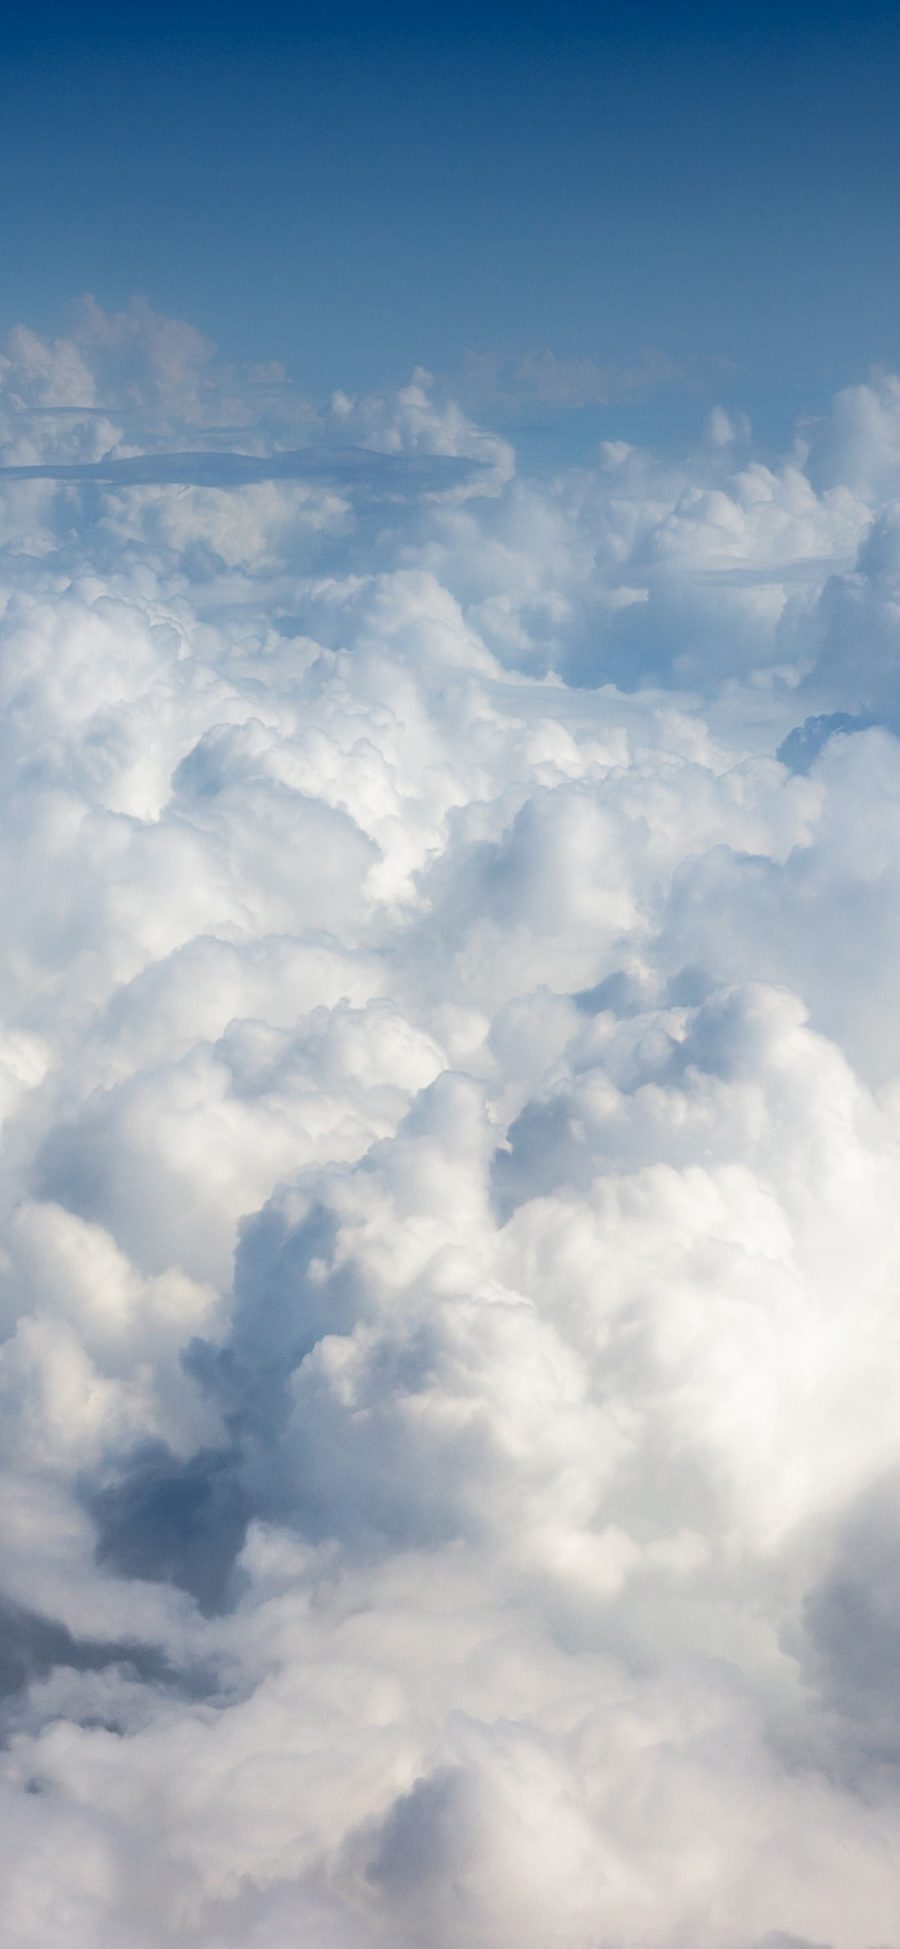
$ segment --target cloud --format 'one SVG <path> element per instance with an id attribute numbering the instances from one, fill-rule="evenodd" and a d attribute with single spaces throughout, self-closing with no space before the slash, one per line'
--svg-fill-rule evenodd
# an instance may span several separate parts
<path id="1" fill-rule="evenodd" d="M 587 464 L 536 480 L 426 372 L 384 397 L 309 401 L 280 367 L 228 368 L 202 335 L 137 303 L 113 317 L 87 303 L 61 339 L 15 330 L 0 362 L 0 891 L 2 895 L 0 1496 L 3 1938 L 17 1949 L 282 1949 L 551 1949 L 887 1949 L 897 1942 L 898 1646 L 896 1623 L 899 1033 L 896 381 L 875 374 L 779 460 L 756 455 L 747 425 L 721 413 L 697 451 L 676 459 L 609 443 Z"/>
<path id="2" fill-rule="evenodd" d="M 435 489 L 472 479 L 474 464 L 452 455 L 431 456 L 424 464 L 412 457 L 377 455 L 370 449 L 345 448 L 339 452 L 311 449 L 260 456 L 224 451 L 126 456 L 87 462 L 7 465 L 0 470 L 0 479 L 19 480 L 51 479 L 56 481 L 111 486 L 150 485 L 154 484 L 215 488 L 239 487 L 270 480 L 308 480 L 345 481 L 349 478 L 381 485 L 381 493 Z"/>
<path id="3" fill-rule="evenodd" d="M 561 357 L 548 347 L 530 349 L 507 361 L 482 353 L 468 353 L 460 380 L 462 395 L 478 410 L 497 408 L 514 412 L 533 406 L 565 411 L 606 404 L 690 381 L 693 375 L 660 352 L 645 352 L 631 364 L 600 364 L 590 357 Z"/>

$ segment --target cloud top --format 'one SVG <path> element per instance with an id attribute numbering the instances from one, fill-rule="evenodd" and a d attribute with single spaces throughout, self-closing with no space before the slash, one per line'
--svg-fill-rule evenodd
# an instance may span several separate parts
<path id="1" fill-rule="evenodd" d="M 723 412 L 682 460 L 607 442 L 589 465 L 534 479 L 425 372 L 385 398 L 307 401 L 279 367 L 227 370 L 201 335 L 138 304 L 113 318 L 86 304 L 67 339 L 13 332 L 0 359 L 2 889 L 0 1527 L 5 1940 L 18 1949 L 238 1949 L 635 1949 L 886 1949 L 898 1940 L 900 1442 L 896 1416 L 900 875 L 898 381 L 876 373 L 775 463 Z M 537 377 L 576 401 L 595 378 L 544 359 Z"/>

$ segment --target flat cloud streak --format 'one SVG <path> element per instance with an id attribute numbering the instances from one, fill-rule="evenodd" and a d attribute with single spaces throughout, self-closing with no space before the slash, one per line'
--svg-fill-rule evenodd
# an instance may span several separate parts
<path id="1" fill-rule="evenodd" d="M 223 451 L 160 453 L 123 457 L 113 456 L 97 461 L 0 466 L 0 480 L 46 480 L 115 486 L 151 484 L 219 487 L 224 488 L 278 480 L 302 480 L 380 484 L 386 493 L 399 488 L 422 491 L 471 481 L 478 464 L 455 455 L 387 455 L 350 447 L 335 451 L 309 449 L 261 455 Z"/>
<path id="2" fill-rule="evenodd" d="M 310 403 L 278 366 L 231 370 L 197 332 L 138 303 L 112 316 L 86 303 L 66 339 L 17 329 L 0 352 L 0 886 L 4 939 L 0 1044 L 0 1703 L 5 1864 L 0 1916 L 11 1949 L 283 1949 L 897 1949 L 900 1906 L 900 1474 L 897 1203 L 900 1198 L 900 381 L 882 373 L 845 391 L 776 464 L 722 410 L 682 460 L 607 441 L 589 464 L 534 479 L 424 371 L 393 395 Z"/>

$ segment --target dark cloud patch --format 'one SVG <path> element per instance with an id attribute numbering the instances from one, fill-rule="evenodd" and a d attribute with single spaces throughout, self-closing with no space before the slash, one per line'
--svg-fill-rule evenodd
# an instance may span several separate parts
<path id="1" fill-rule="evenodd" d="M 101 1671 L 113 1665 L 127 1665 L 144 1683 L 166 1685 L 177 1682 L 178 1676 L 163 1654 L 154 1647 L 133 1641 L 96 1639 L 77 1637 L 62 1623 L 0 1599 L 0 1709 L 33 1681 L 44 1677 L 56 1667 L 66 1667 L 80 1672 Z"/>
<path id="2" fill-rule="evenodd" d="M 339 1232 L 333 1212 L 318 1202 L 296 1222 L 275 1201 L 245 1226 L 236 1255 L 233 1321 L 227 1340 L 217 1346 L 197 1338 L 185 1352 L 184 1365 L 215 1399 L 236 1439 L 272 1442 L 280 1432 L 290 1411 L 290 1377 L 323 1335 L 350 1333 L 365 1301 L 358 1267 L 333 1261 Z"/>
<path id="3" fill-rule="evenodd" d="M 592 1016 L 609 1010 L 620 1017 L 636 1014 L 643 1005 L 643 1000 L 631 976 L 625 970 L 617 970 L 590 988 L 579 990 L 573 997 L 576 1005 L 582 1013 Z"/>
<path id="4" fill-rule="evenodd" d="M 840 1529 L 829 1568 L 805 1599 L 804 1614 L 808 1639 L 807 1668 L 833 1726 L 842 1760 L 856 1770 L 877 1762 L 900 1768 L 900 1477 L 894 1473 L 866 1491 L 852 1507 Z"/>
<path id="5" fill-rule="evenodd" d="M 566 1099 L 528 1102 L 510 1128 L 507 1143 L 496 1150 L 492 1159 L 490 1173 L 492 1203 L 500 1223 L 505 1223 L 520 1205 L 533 1198 L 546 1195 L 577 1178 L 581 1187 L 590 1176 L 590 1163 L 573 1130 L 571 1111 Z"/>
<path id="6" fill-rule="evenodd" d="M 227 1450 L 202 1450 L 186 1462 L 177 1459 L 161 1441 L 148 1441 L 132 1453 L 116 1482 L 88 1491 L 86 1498 L 98 1530 L 97 1559 L 124 1577 L 171 1583 L 188 1592 L 206 1615 L 226 1610 L 234 1592 L 234 1566 L 244 1540 L 249 1512 L 232 1453 Z"/>
<path id="7" fill-rule="evenodd" d="M 747 1945 L 747 1949 L 831 1949 L 831 1944 L 821 1941 L 811 1941 L 805 1937 L 776 1931 L 771 1932 Z"/>
<path id="8" fill-rule="evenodd" d="M 406 1894 L 414 1888 L 451 1873 L 465 1842 L 471 1844 L 473 1839 L 467 1775 L 461 1767 L 445 1767 L 416 1782 L 409 1792 L 396 1801 L 383 1827 L 377 1852 L 367 1871 L 370 1879 L 392 1894 Z"/>
<path id="9" fill-rule="evenodd" d="M 874 727 L 879 720 L 870 715 L 838 711 L 808 717 L 783 740 L 776 753 L 777 759 L 795 773 L 807 775 L 820 752 L 831 738 L 837 735 L 848 736 Z"/>

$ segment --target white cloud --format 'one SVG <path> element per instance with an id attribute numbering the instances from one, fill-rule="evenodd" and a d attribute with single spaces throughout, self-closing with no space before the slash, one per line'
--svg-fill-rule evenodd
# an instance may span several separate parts
<path id="1" fill-rule="evenodd" d="M 535 481 L 424 372 L 393 397 L 308 402 L 280 369 L 227 370 L 201 335 L 138 304 L 114 318 L 87 304 L 65 340 L 14 331 L 0 363 L 3 463 L 0 479 L 0 887 L 2 891 L 0 1688 L 5 1731 L 3 1940 L 17 1949 L 277 1948 L 297 1939 L 330 1949 L 888 1949 L 900 1910 L 897 1532 L 899 1034 L 896 380 L 880 377 L 837 398 L 830 420 L 779 464 L 755 458 L 748 426 L 721 414 L 683 462 L 606 444 L 593 464 Z M 595 383 L 543 361 L 546 383 Z"/>

